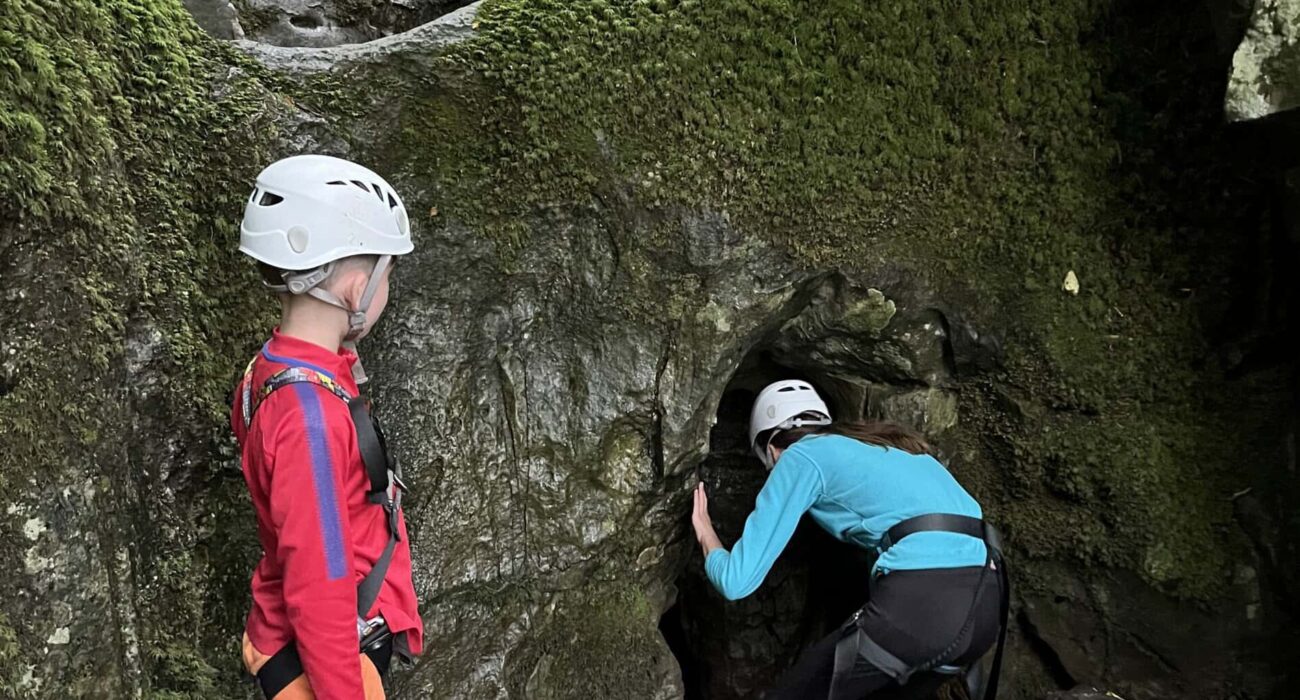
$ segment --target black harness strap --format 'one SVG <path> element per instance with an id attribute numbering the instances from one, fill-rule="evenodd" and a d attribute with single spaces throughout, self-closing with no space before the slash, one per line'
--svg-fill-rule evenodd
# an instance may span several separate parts
<path id="1" fill-rule="evenodd" d="M 384 443 L 375 427 L 368 400 L 363 395 L 347 400 L 349 412 L 354 424 L 360 453 L 370 482 L 370 493 L 385 492 L 390 485 L 388 479 L 389 465 Z"/>
<path id="2" fill-rule="evenodd" d="M 245 427 L 250 426 L 257 409 L 274 391 L 292 384 L 307 383 L 321 387 L 346 403 L 352 420 L 359 450 L 370 485 L 367 496 L 371 502 L 382 506 L 386 512 L 389 538 L 384 550 L 358 586 L 357 603 L 359 617 L 365 618 L 378 596 L 390 565 L 396 545 L 400 540 L 398 514 L 400 510 L 401 494 L 406 488 L 401 479 L 400 466 L 389 456 L 382 430 L 371 412 L 369 400 L 362 396 L 352 396 L 329 375 L 307 368 L 291 366 L 268 378 L 257 391 L 253 391 L 252 380 L 255 359 L 248 366 L 244 376 L 242 411 Z"/>
<path id="3" fill-rule="evenodd" d="M 371 487 L 368 493 L 369 500 L 382 506 L 386 510 L 389 539 L 380 557 L 358 586 L 358 615 L 364 618 L 378 596 L 394 553 L 395 547 L 400 539 L 398 517 L 401 495 L 405 487 L 400 478 L 400 470 L 395 461 L 390 458 L 382 432 L 370 410 L 369 403 L 364 397 L 356 397 L 348 401 L 348 408 L 354 424 L 359 449 Z"/>
<path id="4" fill-rule="evenodd" d="M 861 609 L 853 616 L 843 629 L 844 636 L 836 645 L 833 671 L 828 700 L 841 700 L 845 694 L 844 686 L 857 658 L 861 657 L 893 678 L 900 685 L 905 684 L 914 673 L 933 670 L 945 663 L 971 632 L 979 599 L 989 570 L 996 570 L 1000 578 L 1000 627 L 996 650 L 983 700 L 995 700 L 1006 635 L 1010 604 L 1010 582 L 996 529 L 980 519 L 954 514 L 929 514 L 907 519 L 890 528 L 882 538 L 880 549 L 882 553 L 907 536 L 924 531 L 950 532 L 974 537 L 984 542 L 988 553 L 976 586 L 967 620 L 949 647 L 932 659 L 915 666 L 907 664 L 871 639 L 861 627 Z"/>
<path id="5" fill-rule="evenodd" d="M 305 672 L 299 653 L 294 642 L 290 641 L 268 660 L 258 671 L 256 678 L 266 700 L 272 700 L 291 683 Z M 393 644 L 391 640 L 372 649 L 362 650 L 370 659 L 382 677 L 386 676 L 391 664 Z"/>
<path id="6" fill-rule="evenodd" d="M 1001 571 L 1000 617 L 1001 623 L 994 656 L 982 697 L 983 700 L 996 700 L 998 684 L 1008 628 L 1010 604 L 1010 576 L 1005 559 L 1002 555 L 996 532 L 990 526 L 991 536 L 990 548 L 997 552 L 995 560 Z"/>
<path id="7" fill-rule="evenodd" d="M 272 700 L 286 687 L 298 677 L 304 673 L 304 668 L 294 642 L 290 641 L 269 659 L 265 663 L 257 672 L 256 678 L 266 700 Z"/>
<path id="8" fill-rule="evenodd" d="M 907 536 L 921 531 L 940 531 L 966 535 L 981 540 L 985 540 L 985 524 L 982 519 L 953 514 L 928 514 L 903 520 L 889 529 L 881 539 L 880 549 L 882 553 Z"/>
<path id="9" fill-rule="evenodd" d="M 868 636 L 858 625 L 854 623 L 852 631 L 837 643 L 835 651 L 835 670 L 844 669 L 845 673 L 852 667 L 859 655 L 865 657 L 875 666 L 896 679 L 907 678 L 913 670 L 911 666 L 883 648 Z M 831 696 L 835 698 L 837 693 L 843 694 L 841 684 L 844 679 L 844 672 L 832 677 Z"/>

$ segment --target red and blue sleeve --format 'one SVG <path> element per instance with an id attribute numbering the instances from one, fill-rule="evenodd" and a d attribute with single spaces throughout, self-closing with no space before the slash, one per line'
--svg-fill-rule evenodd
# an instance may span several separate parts
<path id="1" fill-rule="evenodd" d="M 316 697 L 322 700 L 356 700 L 364 697 L 356 627 L 357 603 L 346 489 L 349 448 L 353 430 L 345 405 L 319 387 L 301 382 L 278 391 L 269 401 L 281 402 L 274 440 L 274 455 L 270 484 L 270 509 L 272 524 L 278 535 L 277 557 L 283 570 L 283 597 L 300 656 Z"/>

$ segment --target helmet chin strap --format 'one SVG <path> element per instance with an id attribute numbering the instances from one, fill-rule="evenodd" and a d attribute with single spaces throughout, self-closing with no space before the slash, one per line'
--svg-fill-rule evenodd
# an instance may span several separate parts
<path id="1" fill-rule="evenodd" d="M 335 294 L 317 286 L 327 278 L 332 271 L 333 262 L 317 270 L 324 270 L 324 274 L 319 274 L 315 271 L 307 273 L 313 278 L 312 285 L 305 293 L 323 302 L 348 312 L 348 331 L 343 340 L 342 346 L 355 352 L 356 342 L 365 330 L 368 310 L 384 274 L 392 259 L 392 255 L 381 255 L 371 272 L 356 309 L 351 308 Z M 366 383 L 368 379 L 359 357 L 353 368 L 353 377 L 358 385 Z M 288 286 L 292 289 L 293 283 L 291 279 Z"/>

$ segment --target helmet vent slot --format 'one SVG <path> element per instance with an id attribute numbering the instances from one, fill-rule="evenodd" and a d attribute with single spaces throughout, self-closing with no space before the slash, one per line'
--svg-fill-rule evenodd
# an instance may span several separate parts
<path id="1" fill-rule="evenodd" d="M 326 183 L 328 185 L 346 186 L 348 184 L 345 182 L 340 180 L 331 181 Z"/>
<path id="2" fill-rule="evenodd" d="M 361 181 L 354 180 L 350 182 L 363 191 L 370 193 L 370 189 Z"/>
<path id="3" fill-rule="evenodd" d="M 391 209 L 395 208 L 399 205 L 391 193 L 387 194 L 387 201 L 390 208 Z"/>
<path id="4" fill-rule="evenodd" d="M 283 201 L 285 199 L 281 196 L 270 192 L 263 192 L 258 202 L 259 205 L 266 207 L 273 206 Z"/>
<path id="5" fill-rule="evenodd" d="M 379 185 L 375 183 L 370 183 L 373 189 L 380 202 L 384 202 L 384 195 L 383 191 Z"/>

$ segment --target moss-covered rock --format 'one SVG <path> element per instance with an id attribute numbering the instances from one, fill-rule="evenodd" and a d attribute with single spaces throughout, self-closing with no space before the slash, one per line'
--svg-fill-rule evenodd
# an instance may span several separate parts
<path id="1" fill-rule="evenodd" d="M 1202 66 L 1161 62 L 1209 30 L 1187 18 L 1157 31 L 1143 25 L 1161 14 L 1089 3 L 1019 2 L 939 11 L 912 3 L 826 3 L 800 8 L 785 3 L 496 2 L 479 12 L 479 38 L 450 57 L 499 87 L 486 103 L 473 89 L 398 98 L 407 109 L 436 111 L 430 123 L 401 135 L 402 149 L 438 192 L 443 216 L 466 217 L 486 233 L 537 205 L 581 204 L 617 173 L 631 202 L 650 209 L 669 203 L 721 210 L 736 229 L 776 245 L 795 268 L 837 267 L 867 279 L 886 261 L 1008 339 L 1007 373 L 999 379 L 1042 403 L 1053 429 L 1031 421 L 1015 439 L 1026 461 L 1042 465 L 1052 453 L 1090 462 L 1110 502 L 1085 505 L 1097 536 L 1084 548 L 1064 541 L 1049 548 L 1053 556 L 1075 556 L 1143 569 L 1153 581 L 1190 595 L 1211 595 L 1219 576 L 1203 563 L 1206 543 L 1224 552 L 1223 527 L 1230 518 L 1219 477 L 1232 482 L 1234 454 L 1249 453 L 1254 439 L 1226 440 L 1215 476 L 1194 471 L 1207 425 L 1241 420 L 1242 411 L 1210 398 L 1265 389 L 1226 384 L 1215 372 L 1207 330 L 1229 302 L 1231 239 L 1217 232 L 1252 226 L 1226 203 L 1223 174 L 1231 161 L 1227 148 L 1186 149 L 1189 140 L 1210 139 L 1217 125 L 1212 86 Z M 477 98 L 473 133 L 455 126 L 466 110 L 447 108 L 467 92 Z M 1060 293 L 1059 279 L 1076 269 L 1084 285 L 1077 296 Z M 1275 435 L 1280 426 L 1255 413 L 1253 427 Z M 510 246 L 529 244 L 503 232 Z"/>
<path id="2" fill-rule="evenodd" d="M 4 249 L 0 282 L 7 309 L 0 322 L 0 449 L 8 456 L 0 470 L 4 511 L 0 569 L 10 595 L 4 608 L 16 651 L 4 653 L 4 679 L 20 678 L 15 696 L 105 697 L 160 692 L 172 697 L 210 697 L 235 679 L 217 672 L 218 659 L 202 651 L 213 623 L 222 623 L 224 652 L 231 653 L 235 617 L 213 593 L 231 560 L 213 548 L 212 521 L 225 507 L 245 515 L 229 460 L 221 458 L 223 398 L 239 358 L 249 352 L 269 318 L 248 293 L 249 271 L 227 264 L 243 185 L 276 144 L 275 108 L 259 85 L 240 74 L 241 58 L 200 33 L 177 1 L 31 3 L 17 0 L 0 4 L 0 246 Z M 247 535 L 235 558 L 248 559 Z"/>
<path id="3" fill-rule="evenodd" d="M 1215 349 L 1248 316 L 1260 191 L 1238 175 L 1241 149 L 1218 126 L 1223 70 L 1204 48 L 1211 31 L 1179 4 L 1085 0 L 976 3 L 605 0 L 492 0 L 444 22 L 360 46 L 316 51 L 244 46 L 260 64 L 201 34 L 175 0 L 0 2 L 0 299 L 0 447 L 10 458 L 0 469 L 0 581 L 19 592 L 0 611 L 0 688 L 36 697 L 239 696 L 235 648 L 256 544 L 224 427 L 224 394 L 271 321 L 246 267 L 233 264 L 235 223 L 250 177 L 284 148 L 333 151 L 372 164 L 405 192 L 421 246 L 397 276 L 394 311 L 372 342 L 377 394 L 416 489 L 407 507 L 429 639 L 428 660 L 396 681 L 398 696 L 579 697 L 672 695 L 676 681 L 642 662 L 667 658 L 653 627 L 690 552 L 685 517 L 692 470 L 704 457 L 723 391 L 747 358 L 767 351 L 843 387 L 836 400 L 933 422 L 953 469 L 1006 528 L 1027 607 L 1067 585 L 1108 592 L 1110 603 L 1080 597 L 1070 612 L 1134 647 L 1090 669 L 1130 695 L 1223 694 L 1244 674 L 1239 649 L 1270 631 L 1246 621 L 1237 575 L 1253 556 L 1233 520 L 1232 497 L 1282 466 L 1286 369 L 1223 370 Z M 1206 681 L 1188 684 L 1166 665 L 1130 663 L 1145 650 L 1182 649 L 1140 622 L 1135 600 L 1199 605 L 1222 630 Z M 1028 645 L 1016 644 L 1017 666 L 1028 670 L 1011 696 L 1032 697 L 1053 679 Z M 1071 269 L 1080 293 L 1059 289 Z"/>
<path id="4" fill-rule="evenodd" d="M 1234 146 L 1219 133 L 1219 79 L 1209 28 L 1171 6 L 1020 2 L 935 9 L 908 3 L 875 3 L 513 2 L 502 0 L 479 9 L 476 38 L 412 73 L 395 57 L 340 62 L 333 75 L 365 92 L 362 122 L 345 126 L 366 151 L 407 175 L 437 240 L 474 243 L 466 269 L 500 275 L 499 291 L 484 308 L 457 292 L 411 291 L 420 306 L 507 314 L 509 330 L 450 330 L 448 338 L 508 344 L 525 377 L 507 386 L 551 385 L 543 346 L 580 328 L 616 329 L 650 347 L 666 347 L 652 395 L 635 413 L 660 450 L 666 476 L 694 464 L 721 385 L 746 352 L 796 316 L 826 269 L 883 292 L 912 314 L 938 307 L 956 359 L 963 343 L 1000 348 L 931 378 L 958 395 L 958 425 L 949 439 L 956 467 L 1030 557 L 1098 570 L 1129 570 L 1174 598 L 1231 602 L 1222 571 L 1251 556 L 1233 523 L 1230 497 L 1257 477 L 1239 466 L 1281 464 L 1285 369 L 1230 380 L 1214 353 L 1250 259 L 1233 236 L 1252 236 L 1257 191 L 1233 177 Z M 589 365 L 577 375 L 583 402 L 623 384 Z M 418 272 L 419 286 L 476 285 L 441 262 Z M 574 244 L 616 254 L 616 266 L 593 277 Z M 643 356 L 632 396 L 644 396 L 653 358 Z M 539 462 L 549 474 L 574 459 L 547 451 Z M 440 394 L 407 405 L 408 413 L 435 410 Z M 1081 281 L 1078 295 L 1060 291 L 1068 270 Z M 753 295 L 781 289 L 762 312 Z M 710 378 L 707 387 L 684 387 L 682 376 Z M 828 343 L 835 330 L 823 327 L 808 335 Z M 449 242 L 433 259 L 457 255 Z M 581 306 L 599 288 L 600 306 Z M 518 522 L 547 518 L 542 508 Z"/>
<path id="5" fill-rule="evenodd" d="M 588 587 L 579 598 L 570 596 L 546 607 L 549 619 L 543 619 L 506 662 L 507 682 L 511 697 L 525 697 L 540 700 L 593 697 L 675 698 L 682 694 L 675 661 L 662 643 L 656 625 L 660 610 L 640 591 L 617 585 L 595 585 Z"/>

